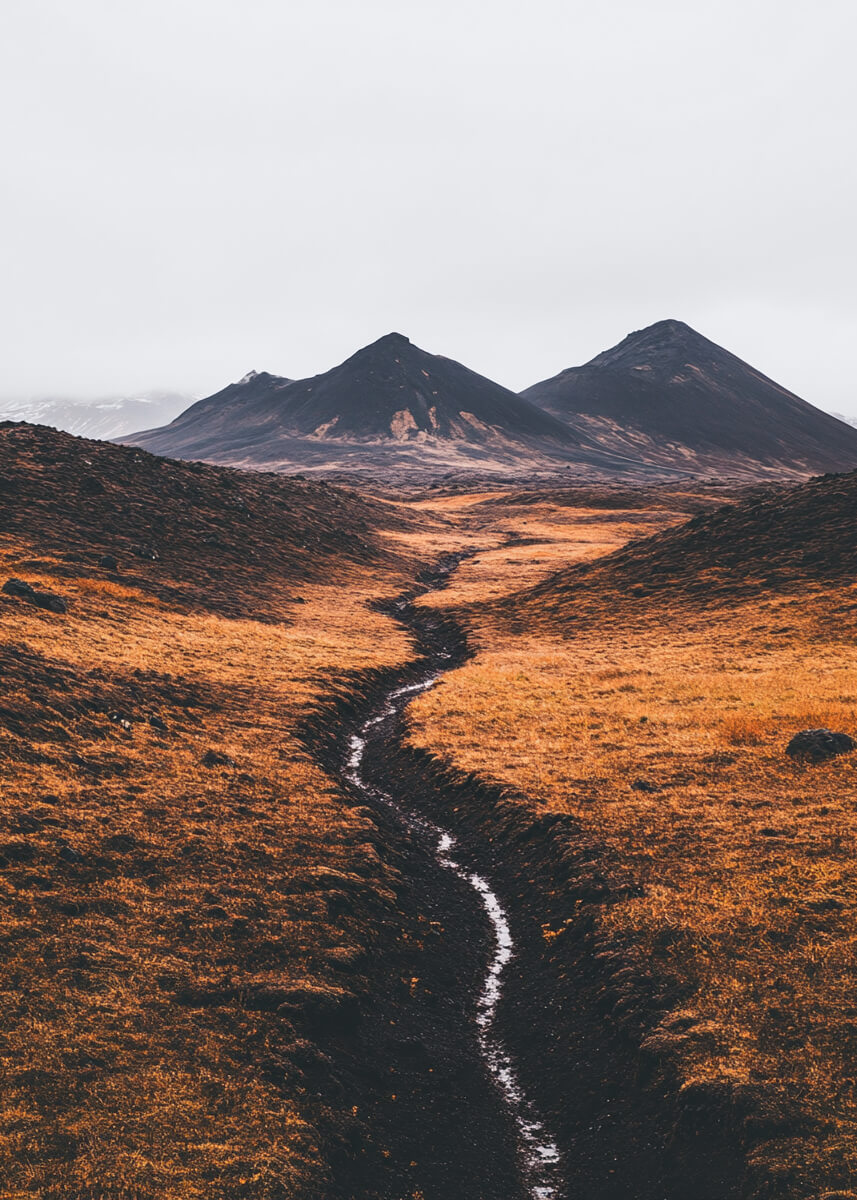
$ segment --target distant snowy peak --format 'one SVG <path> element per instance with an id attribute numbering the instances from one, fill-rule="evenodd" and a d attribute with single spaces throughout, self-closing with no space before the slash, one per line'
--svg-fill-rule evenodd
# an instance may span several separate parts
<path id="1" fill-rule="evenodd" d="M 143 428 L 169 423 L 195 401 L 195 397 L 185 394 L 163 391 L 153 391 L 144 396 L 124 397 L 104 397 L 92 400 L 46 398 L 0 404 L 0 419 L 20 421 L 44 425 L 79 436 L 102 440 L 118 438 Z"/>

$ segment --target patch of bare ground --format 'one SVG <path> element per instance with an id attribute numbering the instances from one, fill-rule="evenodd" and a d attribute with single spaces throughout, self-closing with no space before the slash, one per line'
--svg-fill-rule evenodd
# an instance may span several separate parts
<path id="1" fill-rule="evenodd" d="M 783 751 L 795 731 L 820 725 L 857 734 L 857 553 L 853 536 L 857 477 L 849 474 L 760 494 L 590 560 L 591 548 L 579 544 L 578 563 L 552 575 L 545 560 L 560 533 L 518 548 L 531 565 L 509 562 L 504 579 L 475 565 L 461 576 L 460 591 L 434 598 L 466 626 L 477 655 L 410 707 L 411 744 L 461 772 L 501 785 L 512 810 L 540 820 L 578 855 L 562 896 L 544 894 L 543 949 L 558 975 L 584 971 L 607 1024 L 632 1045 L 641 1079 L 683 1105 L 692 1122 L 712 1114 L 732 1128 L 745 1166 L 741 1195 L 759 1197 L 851 1196 L 857 1171 L 857 1102 L 851 1076 L 857 1026 L 854 932 L 857 754 L 845 755 L 813 768 L 793 762 Z M 611 551 L 615 526 L 611 511 L 585 527 Z M 573 1029 L 575 1016 L 553 1008 L 551 1017 Z M 511 585 L 521 575 L 530 586 L 516 592 Z"/>

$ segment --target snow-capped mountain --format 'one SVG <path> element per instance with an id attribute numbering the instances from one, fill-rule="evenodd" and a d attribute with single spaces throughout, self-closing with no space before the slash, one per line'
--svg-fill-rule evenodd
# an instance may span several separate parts
<path id="1" fill-rule="evenodd" d="M 0 403 L 0 420 L 24 421 L 44 425 L 77 435 L 99 440 L 108 440 L 121 437 L 141 429 L 168 423 L 196 400 L 194 396 L 166 391 L 153 391 L 144 396 L 99 398 L 95 400 L 56 398 L 35 399 Z"/>

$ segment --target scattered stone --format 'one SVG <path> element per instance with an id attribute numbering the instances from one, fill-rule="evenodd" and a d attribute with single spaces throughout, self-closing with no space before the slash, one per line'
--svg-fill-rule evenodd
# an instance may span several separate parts
<path id="1" fill-rule="evenodd" d="M 148 719 L 150 726 L 159 731 L 164 732 L 168 731 L 168 727 L 165 721 L 158 714 L 151 714 Z"/>
<path id="2" fill-rule="evenodd" d="M 66 613 L 69 604 L 65 599 L 54 593 L 36 589 L 24 581 L 16 578 L 11 578 L 2 586 L 2 592 L 23 600 L 37 607 L 43 608 L 56 613 Z"/>
<path id="3" fill-rule="evenodd" d="M 132 722 L 122 713 L 116 711 L 108 713 L 109 719 L 115 724 L 117 724 L 127 732 L 132 732 Z"/>
<path id="4" fill-rule="evenodd" d="M 857 742 L 847 734 L 823 728 L 803 730 L 797 733 L 787 745 L 785 753 L 794 760 L 812 763 L 821 763 L 839 755 L 853 751 L 857 746 Z"/>
<path id="5" fill-rule="evenodd" d="M 80 486 L 81 492 L 88 495 L 96 495 L 103 494 L 105 490 L 104 485 L 100 479 L 96 476 L 91 474 L 86 474 L 81 481 Z"/>
<path id="6" fill-rule="evenodd" d="M 637 778 L 630 784 L 632 790 L 648 793 L 656 793 L 661 790 L 659 786 L 651 781 L 643 778 Z"/>
<path id="7" fill-rule="evenodd" d="M 210 748 L 203 756 L 201 760 L 202 764 L 208 768 L 219 767 L 234 767 L 238 764 L 232 758 L 224 753 Z"/>
<path id="8" fill-rule="evenodd" d="M 115 556 L 109 554 L 105 554 L 100 557 L 98 561 L 99 566 L 106 569 L 115 571 L 118 567 L 118 562 Z"/>
<path id="9" fill-rule="evenodd" d="M 64 862 L 71 864 L 76 864 L 81 862 L 83 857 L 80 853 L 69 846 L 63 846 L 59 851 L 58 857 Z"/>
<path id="10" fill-rule="evenodd" d="M 153 546 L 146 544 L 139 544 L 131 547 L 132 552 L 139 558 L 151 561 L 159 561 L 161 557 L 160 552 Z"/>

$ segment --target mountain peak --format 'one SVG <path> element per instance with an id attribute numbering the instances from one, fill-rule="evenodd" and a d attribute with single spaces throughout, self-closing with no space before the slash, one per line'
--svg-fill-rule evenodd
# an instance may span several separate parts
<path id="1" fill-rule="evenodd" d="M 580 367 L 571 368 L 526 390 L 522 395 L 578 430 L 597 435 L 604 448 L 644 453 L 653 462 L 727 472 L 795 471 L 805 473 L 853 468 L 857 461 L 857 440 L 850 429 L 810 405 L 683 322 L 668 318 L 630 334 Z"/>
<path id="2" fill-rule="evenodd" d="M 400 352 L 406 348 L 413 345 L 407 337 L 397 332 L 393 331 L 384 335 L 366 346 L 362 350 L 357 352 L 359 354 L 374 351 L 380 351 L 386 353 L 391 353 Z"/>
<path id="3" fill-rule="evenodd" d="M 603 367 L 625 367 L 645 364 L 655 361 L 663 364 L 691 354 L 710 353 L 721 349 L 684 322 L 674 319 L 665 319 L 639 330 L 631 332 L 617 345 L 597 355 L 585 365 Z"/>

